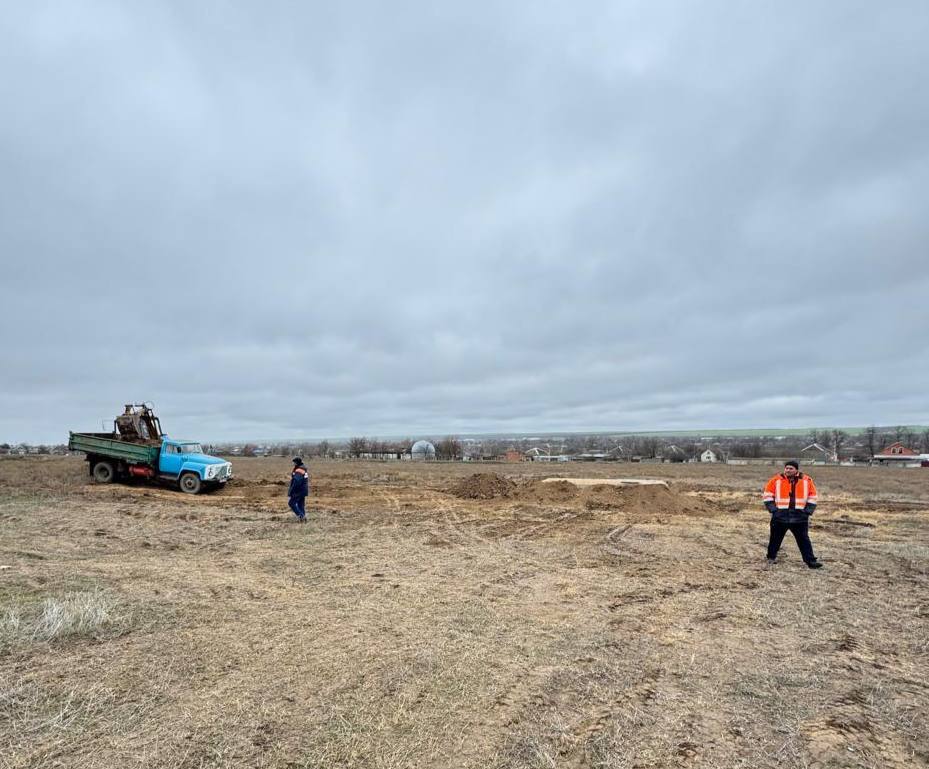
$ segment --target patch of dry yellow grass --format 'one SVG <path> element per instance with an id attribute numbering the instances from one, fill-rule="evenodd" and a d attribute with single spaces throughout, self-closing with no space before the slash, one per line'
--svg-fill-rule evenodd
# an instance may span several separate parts
<path id="1" fill-rule="evenodd" d="M 308 526 L 292 525 L 278 481 L 287 468 L 286 460 L 237 462 L 237 482 L 221 493 L 192 498 L 155 487 L 88 487 L 80 463 L 68 459 L 42 466 L 45 488 L 38 496 L 27 489 L 28 466 L 8 475 L 1 461 L 0 531 L 0 608 L 17 611 L 0 663 L 0 767 L 17 767 L 465 767 L 909 767 L 927 763 L 929 744 L 920 716 L 929 710 L 929 524 L 919 504 L 929 499 L 918 475 L 876 474 L 841 468 L 819 480 L 824 499 L 813 525 L 813 541 L 827 566 L 819 573 L 805 569 L 789 539 L 775 569 L 762 571 L 766 526 L 756 495 L 765 473 L 751 468 L 657 468 L 672 485 L 712 503 L 713 515 L 680 517 L 530 500 L 463 500 L 444 492 L 474 468 L 336 463 L 311 466 L 315 489 Z M 537 467 L 494 466 L 517 482 L 536 475 Z M 881 478 L 898 501 L 875 505 Z M 840 504 L 831 502 L 832 487 L 841 488 Z"/>

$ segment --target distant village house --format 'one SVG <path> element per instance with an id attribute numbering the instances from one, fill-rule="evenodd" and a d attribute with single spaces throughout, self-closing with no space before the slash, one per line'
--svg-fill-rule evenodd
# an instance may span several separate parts
<path id="1" fill-rule="evenodd" d="M 886 447 L 874 456 L 874 460 L 882 464 L 889 462 L 913 462 L 920 460 L 920 455 L 915 451 L 905 446 L 900 442 L 895 442 Z"/>

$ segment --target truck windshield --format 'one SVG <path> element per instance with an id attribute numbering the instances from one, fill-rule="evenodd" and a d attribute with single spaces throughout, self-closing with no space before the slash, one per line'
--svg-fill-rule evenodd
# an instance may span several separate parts
<path id="1" fill-rule="evenodd" d="M 201 445 L 197 443 L 187 443 L 180 446 L 181 453 L 198 454 L 202 454 L 203 450 Z"/>

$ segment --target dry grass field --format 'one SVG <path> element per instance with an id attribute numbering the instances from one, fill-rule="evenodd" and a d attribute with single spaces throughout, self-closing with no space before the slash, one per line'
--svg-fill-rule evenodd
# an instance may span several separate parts
<path id="1" fill-rule="evenodd" d="M 80 458 L 0 459 L 0 767 L 483 767 L 504 769 L 556 767 L 903 767 L 929 766 L 929 470 L 814 468 L 822 499 L 810 533 L 826 569 L 807 570 L 789 536 L 775 568 L 762 569 L 768 524 L 758 493 L 773 467 L 313 463 L 310 524 L 294 524 L 285 502 L 288 459 L 236 460 L 236 479 L 221 491 L 196 497 L 143 485 L 92 485 Z M 669 487 L 626 488 L 539 483 L 548 474 L 590 477 L 634 476 L 666 479 Z"/>

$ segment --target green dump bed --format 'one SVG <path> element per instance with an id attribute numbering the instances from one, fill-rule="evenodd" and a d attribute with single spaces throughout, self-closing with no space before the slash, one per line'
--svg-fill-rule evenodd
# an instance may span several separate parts
<path id="1" fill-rule="evenodd" d="M 148 465 L 156 469 L 158 468 L 158 459 L 161 449 L 160 444 L 150 444 L 134 443 L 120 440 L 112 434 L 102 433 L 79 433 L 71 432 L 68 445 L 70 450 L 76 451 L 123 460 L 128 463 Z"/>

